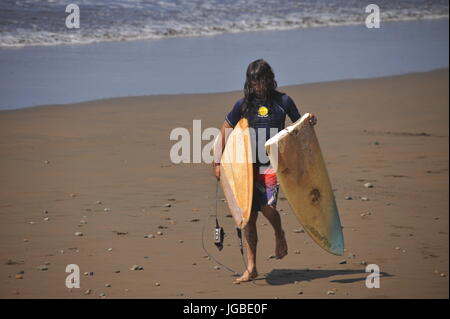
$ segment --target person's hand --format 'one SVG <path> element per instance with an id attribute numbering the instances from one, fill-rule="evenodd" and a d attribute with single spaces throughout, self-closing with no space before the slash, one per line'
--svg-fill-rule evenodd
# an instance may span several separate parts
<path id="1" fill-rule="evenodd" d="M 217 180 L 220 180 L 220 164 L 218 163 L 213 163 L 213 173 Z"/>
<path id="2" fill-rule="evenodd" d="M 311 116 L 309 120 L 310 125 L 312 126 L 316 125 L 317 121 L 317 119 L 315 115 L 313 114 L 311 114 Z"/>

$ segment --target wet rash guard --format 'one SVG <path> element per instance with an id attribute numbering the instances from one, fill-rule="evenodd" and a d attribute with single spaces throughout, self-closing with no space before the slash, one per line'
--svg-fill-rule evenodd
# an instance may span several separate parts
<path id="1" fill-rule="evenodd" d="M 264 145 L 266 141 L 285 127 L 286 114 L 290 118 L 292 122 L 296 122 L 301 116 L 293 100 L 287 94 L 276 92 L 273 99 L 269 100 L 265 100 L 253 99 L 251 105 L 243 115 L 242 105 L 245 99 L 242 98 L 236 102 L 232 110 L 226 115 L 226 120 L 231 127 L 234 127 L 242 117 L 248 118 L 249 126 L 255 130 L 249 130 L 252 136 L 253 154 L 256 166 L 265 166 L 270 164 Z"/>

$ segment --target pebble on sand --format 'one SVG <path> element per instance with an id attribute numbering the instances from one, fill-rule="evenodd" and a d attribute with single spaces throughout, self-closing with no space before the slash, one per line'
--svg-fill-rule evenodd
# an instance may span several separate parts
<path id="1" fill-rule="evenodd" d="M 107 283 L 106 285 L 105 283 L 105 287 L 109 288 L 110 286 L 111 288 L 111 284 Z"/>
<path id="2" fill-rule="evenodd" d="M 345 200 L 352 200 L 352 197 L 350 196 L 345 196 Z"/>
<path id="3" fill-rule="evenodd" d="M 212 267 L 216 270 L 220 270 L 220 268 L 221 267 L 217 266 Z"/>
<path id="4" fill-rule="evenodd" d="M 170 203 L 168 203 L 164 205 L 164 207 L 168 207 L 168 208 L 172 206 Z"/>
<path id="5" fill-rule="evenodd" d="M 83 236 L 83 233 L 81 232 L 75 232 L 74 235 L 77 236 L 81 236 L 79 237 Z"/>
<path id="6" fill-rule="evenodd" d="M 50 164 L 50 161 L 46 160 L 43 162 L 46 164 Z"/>
<path id="7" fill-rule="evenodd" d="M 112 210 L 109 208 L 104 208 L 105 213 L 106 212 L 110 212 Z"/>
<path id="8" fill-rule="evenodd" d="M 295 250 L 294 253 L 296 254 L 300 254 L 300 251 L 299 250 Z"/>
<path id="9" fill-rule="evenodd" d="M 114 250 L 111 248 L 106 249 L 109 251 L 110 251 Z"/>
<path id="10" fill-rule="evenodd" d="M 191 219 L 190 222 L 197 222 L 200 220 L 197 218 L 193 218 L 195 219 Z"/>
<path id="11" fill-rule="evenodd" d="M 24 237 L 23 242 L 28 242 L 29 240 L 25 238 Z"/>
<path id="12" fill-rule="evenodd" d="M 103 203 L 100 201 L 96 201 L 95 204 L 100 205 Z"/>
<path id="13" fill-rule="evenodd" d="M 77 194 L 73 193 L 72 193 L 69 195 L 73 198 L 77 196 Z"/>
<path id="14" fill-rule="evenodd" d="M 44 271 L 48 270 L 48 267 L 45 265 L 41 265 L 36 268 L 39 270 Z"/>
<path id="15" fill-rule="evenodd" d="M 23 279 L 23 275 L 19 274 L 17 274 L 16 276 L 15 274 L 15 279 Z"/>
<path id="16" fill-rule="evenodd" d="M 144 268 L 142 266 L 134 265 L 129 269 L 135 271 L 139 270 L 143 270 Z"/>
<path id="17" fill-rule="evenodd" d="M 49 221 L 49 217 L 46 217 L 42 220 L 46 221 Z"/>
<path id="18" fill-rule="evenodd" d="M 87 289 L 84 293 L 84 295 L 90 295 L 92 291 L 91 289 Z"/>
<path id="19" fill-rule="evenodd" d="M 157 235 L 162 236 L 163 234 L 163 232 L 159 231 L 158 230 Z"/>
<path id="20" fill-rule="evenodd" d="M 305 232 L 304 229 L 296 229 L 292 232 L 297 233 L 304 233 Z"/>
<path id="21" fill-rule="evenodd" d="M 446 277 L 446 274 L 445 273 L 441 273 L 440 276 L 442 277 Z"/>
<path id="22" fill-rule="evenodd" d="M 106 294 L 105 293 L 101 293 L 100 292 L 99 297 L 106 297 Z"/>
<path id="23" fill-rule="evenodd" d="M 369 200 L 368 197 L 363 196 L 362 198 L 361 196 L 361 200 L 364 201 L 368 201 Z"/>
<path id="24" fill-rule="evenodd" d="M 327 290 L 327 295 L 335 295 L 335 291 L 333 290 L 329 290 L 328 292 Z"/>
<path id="25" fill-rule="evenodd" d="M 156 281 L 155 286 L 159 287 L 160 285 L 161 284 L 157 282 Z"/>
<path id="26" fill-rule="evenodd" d="M 364 187 L 369 188 L 373 188 L 374 187 L 373 184 L 369 183 L 365 183 L 364 186 Z"/>
<path id="27" fill-rule="evenodd" d="M 149 239 L 154 238 L 156 237 L 152 234 L 148 234 L 150 235 L 145 235 L 144 238 L 151 238 Z"/>
<path id="28" fill-rule="evenodd" d="M 116 235 L 126 235 L 129 233 L 127 232 L 117 231 L 113 230 L 112 232 L 116 233 Z"/>
<path id="29" fill-rule="evenodd" d="M 347 261 L 346 260 L 342 260 L 338 263 L 341 264 L 347 264 Z"/>

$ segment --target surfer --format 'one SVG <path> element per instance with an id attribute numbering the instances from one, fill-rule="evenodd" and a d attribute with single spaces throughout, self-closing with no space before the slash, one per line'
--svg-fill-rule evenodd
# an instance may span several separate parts
<path id="1" fill-rule="evenodd" d="M 266 159 L 260 158 L 258 148 L 264 148 L 264 144 L 272 135 L 285 128 L 286 114 L 294 122 L 301 118 L 300 114 L 293 100 L 287 95 L 276 90 L 277 84 L 271 67 L 264 59 L 259 59 L 249 64 L 246 74 L 246 80 L 244 86 L 244 97 L 237 101 L 232 109 L 227 115 L 221 129 L 222 152 L 225 146 L 225 131 L 234 127 L 243 116 L 247 119 L 250 127 L 257 131 L 256 138 L 254 170 L 254 185 L 251 214 L 248 222 L 244 229 L 244 235 L 246 240 L 247 268 L 243 274 L 235 281 L 240 282 L 252 280 L 258 276 L 256 265 L 257 232 L 256 223 L 258 216 L 258 212 L 262 212 L 275 230 L 275 258 L 281 259 L 288 254 L 288 248 L 279 213 L 276 208 L 279 186 L 275 172 L 268 164 Z M 214 175 L 219 181 L 220 177 L 220 163 L 214 162 Z M 313 126 L 316 122 L 316 117 L 312 116 L 310 122 Z"/>

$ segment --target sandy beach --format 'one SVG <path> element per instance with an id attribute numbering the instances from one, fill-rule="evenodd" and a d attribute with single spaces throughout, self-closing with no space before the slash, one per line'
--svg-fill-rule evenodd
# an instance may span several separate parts
<path id="1" fill-rule="evenodd" d="M 288 242 L 289 254 L 282 260 L 267 259 L 274 251 L 273 229 L 262 215 L 258 220 L 258 281 L 233 285 L 233 273 L 205 257 L 202 241 L 211 254 L 229 268 L 241 272 L 244 268 L 232 219 L 226 217 L 228 209 L 220 192 L 218 211 L 219 219 L 227 234 L 223 251 L 219 252 L 212 243 L 213 236 L 216 181 L 208 164 L 173 164 L 168 154 L 174 142 L 168 138 L 172 129 L 182 126 L 192 132 L 193 119 L 201 120 L 202 128 L 219 127 L 241 92 L 113 98 L 75 104 L 42 106 L 15 110 L 0 111 L 0 298 L 100 298 L 100 293 L 109 298 L 449 298 L 448 270 L 449 228 L 448 140 L 449 122 L 448 68 L 435 71 L 380 78 L 331 82 L 282 87 L 295 101 L 301 113 L 310 112 L 318 116 L 316 130 L 329 170 L 344 231 L 346 250 L 344 256 L 333 256 L 320 249 L 305 233 L 295 232 L 301 228 L 281 193 L 278 205 Z M 367 289 L 365 264 L 377 264 L 381 269 L 380 289 Z M 68 264 L 79 265 L 81 288 L 68 289 L 65 284 Z M 129 270 L 134 265 L 141 266 L 142 270 Z M 374 188 L 365 188 L 364 183 L 371 183 Z M 334 288 L 335 295 L 326 294 Z"/>

